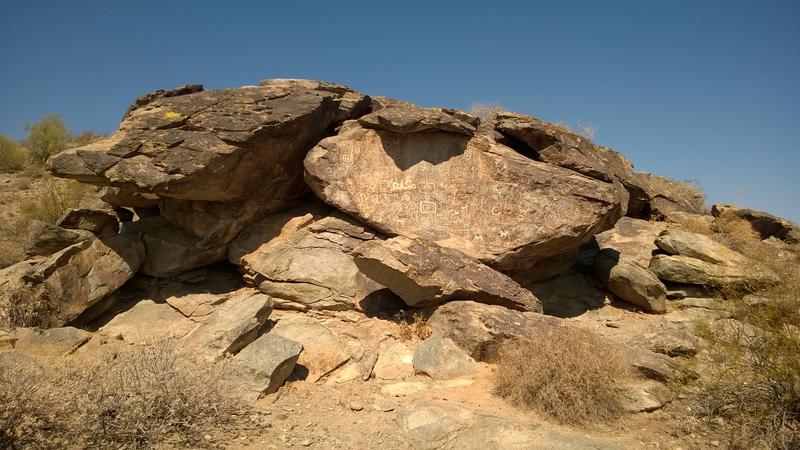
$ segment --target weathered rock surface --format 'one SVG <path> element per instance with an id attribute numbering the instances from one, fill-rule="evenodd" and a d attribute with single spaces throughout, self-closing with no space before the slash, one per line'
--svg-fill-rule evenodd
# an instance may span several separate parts
<path id="1" fill-rule="evenodd" d="M 677 283 L 684 283 L 716 287 L 734 287 L 751 288 L 775 282 L 776 276 L 753 261 L 706 236 L 674 229 L 670 229 L 662 233 L 656 240 L 656 244 L 670 255 L 657 255 L 651 260 L 650 269 L 661 279 Z"/>
<path id="2" fill-rule="evenodd" d="M 34 220 L 29 227 L 27 241 L 26 253 L 30 256 L 48 256 L 70 246 L 92 238 L 91 234 L 82 230 L 69 230 L 56 225 Z"/>
<path id="3" fill-rule="evenodd" d="M 338 135 L 324 139 L 305 157 L 306 180 L 318 197 L 385 233 L 423 239 L 445 247 L 455 248 L 496 268 L 503 270 L 533 264 L 536 260 L 573 250 L 595 233 L 608 228 L 622 215 L 621 204 L 613 185 L 586 177 L 575 172 L 527 158 L 483 134 L 473 136 L 436 130 L 418 133 L 402 133 L 387 130 L 388 125 L 378 129 L 366 128 L 356 122 L 343 125 Z M 385 117 L 393 106 L 379 111 Z"/>
<path id="4" fill-rule="evenodd" d="M 483 411 L 470 409 L 440 401 L 421 400 L 404 405 L 398 411 L 397 422 L 401 432 L 413 448 L 430 449 L 442 448 L 479 450 L 489 448 L 516 450 L 530 449 L 537 450 L 567 449 L 574 450 L 618 450 L 624 448 L 614 443 L 571 432 L 558 431 L 539 425 L 525 422 L 506 416 L 501 416 Z"/>
<path id="5" fill-rule="evenodd" d="M 628 217 L 624 217 L 617 221 L 613 228 L 597 234 L 594 238 L 600 250 L 610 249 L 620 254 L 620 258 L 631 259 L 644 267 L 648 267 L 652 255 L 659 250 L 655 243 L 656 239 L 665 229 L 665 225 Z"/>
<path id="6" fill-rule="evenodd" d="M 163 303 L 156 303 L 151 300 L 142 300 L 125 312 L 116 316 L 99 330 L 100 334 L 132 344 L 150 344 L 169 339 L 180 339 L 195 328 L 196 324 L 168 305 Z"/>
<path id="7" fill-rule="evenodd" d="M 373 373 L 376 378 L 386 380 L 394 380 L 403 379 L 414 374 L 413 359 L 413 352 L 405 343 L 394 341 L 386 341 L 380 345 L 378 352 L 378 356 L 373 369 Z"/>
<path id="8" fill-rule="evenodd" d="M 356 264 L 361 271 L 375 281 L 387 287 L 402 298 L 408 305 L 420 307 L 432 306 L 454 299 L 466 299 L 489 304 L 496 304 L 519 310 L 542 312 L 541 304 L 533 294 L 518 285 L 515 281 L 457 250 L 443 247 L 420 240 L 399 236 L 388 240 L 372 240 L 361 245 L 353 252 Z"/>
<path id="9" fill-rule="evenodd" d="M 216 360 L 228 354 L 235 354 L 259 337 L 268 324 L 267 320 L 272 310 L 272 300 L 269 296 L 246 289 L 238 293 L 219 306 L 182 339 L 182 347 L 207 360 Z"/>
<path id="10" fill-rule="evenodd" d="M 471 136 L 476 132 L 477 117 L 464 113 L 457 114 L 455 110 L 433 109 L 425 109 L 408 104 L 402 105 L 396 104 L 395 106 L 383 108 L 359 118 L 358 121 L 363 127 L 400 133 L 416 133 L 442 131 Z"/>
<path id="11" fill-rule="evenodd" d="M 484 304 L 470 301 L 453 301 L 437 307 L 428 320 L 428 325 L 433 333 L 449 338 L 476 360 L 483 361 L 491 356 L 492 347 L 507 339 L 514 338 L 523 338 L 533 331 L 542 327 L 556 326 L 560 323 L 559 319 L 535 313 L 514 311 L 501 306 Z"/>
<path id="12" fill-rule="evenodd" d="M 144 258 L 144 248 L 140 242 L 127 236 L 114 235 L 84 240 L 63 249 L 47 257 L 28 260 L 0 270 L 0 288 L 6 288 L 11 285 L 28 284 L 33 290 L 41 287 L 50 302 L 58 307 L 58 321 L 63 325 L 73 320 L 86 310 L 119 288 L 136 273 Z"/>
<path id="13" fill-rule="evenodd" d="M 65 212 L 63 216 L 57 221 L 57 226 L 67 229 L 80 230 L 88 231 L 98 236 L 105 235 L 113 235 L 118 233 L 120 228 L 120 221 L 117 215 L 113 211 L 109 210 L 81 208 L 71 208 Z"/>
<path id="14" fill-rule="evenodd" d="M 220 90 L 184 89 L 173 90 L 171 95 L 157 94 L 140 98 L 134 103 L 115 134 L 110 138 L 60 153 L 49 160 L 48 167 L 54 175 L 90 183 L 118 187 L 166 198 L 226 202 L 247 199 L 258 193 L 265 204 L 278 203 L 295 198 L 304 191 L 301 164 L 306 151 L 322 137 L 326 129 L 337 121 L 344 110 L 355 114 L 357 108 L 345 96 L 355 96 L 365 111 L 368 99 L 343 86 L 305 80 L 269 80 L 260 85 Z"/>
<path id="15" fill-rule="evenodd" d="M 747 264 L 747 258 L 722 244 L 714 240 L 708 236 L 684 231 L 676 229 L 670 229 L 660 233 L 654 243 L 662 250 L 671 255 L 680 255 L 695 258 L 709 263 L 727 266 L 734 266 Z"/>
<path id="16" fill-rule="evenodd" d="M 450 339 L 439 334 L 435 334 L 421 342 L 414 353 L 413 360 L 414 373 L 427 375 L 434 379 L 451 379 L 472 375 L 477 369 L 477 365 L 473 359 Z"/>
<path id="17" fill-rule="evenodd" d="M 506 138 L 522 144 L 517 146 L 523 153 L 533 158 L 570 169 L 588 176 L 608 182 L 616 180 L 630 180 L 633 176 L 633 165 L 619 153 L 605 147 L 595 146 L 589 139 L 575 134 L 564 127 L 541 120 L 531 116 L 503 111 L 495 115 L 494 124 L 495 129 Z"/>
<path id="18" fill-rule="evenodd" d="M 306 381 L 314 382 L 346 363 L 350 358 L 342 344 L 329 328 L 311 318 L 295 317 L 281 317 L 269 333 L 302 344 L 303 350 L 297 362 L 298 365 L 305 369 Z"/>
<path id="19" fill-rule="evenodd" d="M 11 339 L 15 342 L 13 347 L 16 352 L 35 357 L 44 360 L 64 356 L 70 354 L 91 339 L 91 333 L 74 327 L 66 327 L 45 329 L 31 328 L 24 328 L 20 327 L 11 332 Z"/>
<path id="20" fill-rule="evenodd" d="M 621 258 L 616 251 L 608 249 L 602 251 L 595 257 L 594 266 L 596 276 L 605 283 L 609 290 L 623 300 L 638 306 L 647 312 L 666 313 L 666 288 L 654 273 L 634 261 Z"/>
<path id="21" fill-rule="evenodd" d="M 375 235 L 367 228 L 352 219 L 340 214 L 335 214 L 313 222 L 313 216 L 309 214 L 287 222 L 280 234 L 254 251 L 240 258 L 241 266 L 247 281 L 262 291 L 274 297 L 277 307 L 285 309 L 351 310 L 364 310 L 372 302 L 380 301 L 387 294 L 384 287 L 363 274 L 353 261 L 353 249 L 364 242 L 375 239 Z M 309 223 L 304 228 L 295 228 L 304 223 Z"/>
<path id="22" fill-rule="evenodd" d="M 125 224 L 122 231 L 123 235 L 133 236 L 142 241 L 146 250 L 141 273 L 156 277 L 171 277 L 190 270 L 222 261 L 226 258 L 226 244 L 206 244 L 199 238 L 191 235 L 171 224 L 162 216 L 144 218 L 135 222 Z"/>
<path id="23" fill-rule="evenodd" d="M 292 372 L 303 348 L 301 344 L 273 334 L 264 334 L 239 352 L 233 359 L 233 363 L 238 379 L 250 390 L 258 395 L 274 393 L 280 388 Z"/>
<path id="24" fill-rule="evenodd" d="M 711 214 L 715 217 L 722 217 L 726 215 L 731 215 L 749 221 L 755 231 L 759 233 L 761 239 L 765 239 L 773 237 L 789 243 L 796 243 L 800 242 L 800 227 L 797 225 L 787 220 L 762 211 L 736 207 L 732 205 L 718 204 L 712 206 Z"/>

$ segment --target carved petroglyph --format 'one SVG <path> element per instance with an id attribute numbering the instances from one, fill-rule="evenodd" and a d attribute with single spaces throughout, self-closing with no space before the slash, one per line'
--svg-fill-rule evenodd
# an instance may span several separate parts
<path id="1" fill-rule="evenodd" d="M 388 234 L 420 238 L 455 248 L 490 263 L 514 253 L 513 257 L 526 258 L 548 256 L 573 249 L 591 235 L 594 228 L 619 212 L 611 185 L 587 178 L 561 168 L 527 159 L 481 134 L 472 138 L 443 133 L 393 134 L 352 125 L 343 127 L 339 135 L 327 139 L 311 152 L 306 160 L 306 170 L 310 173 L 309 184 L 323 199 Z M 347 201 L 340 201 L 339 191 L 348 192 Z M 317 179 L 325 181 L 324 191 L 313 182 Z"/>

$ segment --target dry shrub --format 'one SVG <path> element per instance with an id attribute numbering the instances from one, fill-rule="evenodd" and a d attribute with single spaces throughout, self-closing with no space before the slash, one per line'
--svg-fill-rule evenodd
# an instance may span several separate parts
<path id="1" fill-rule="evenodd" d="M 517 405 L 529 407 L 559 422 L 570 424 L 584 424 L 610 421 L 618 417 L 623 411 L 621 404 L 622 398 L 621 381 L 630 375 L 630 370 L 620 352 L 610 343 L 586 331 L 568 327 L 542 327 L 525 339 L 509 340 L 497 346 L 493 351 L 493 360 L 497 365 L 495 384 L 495 393 Z"/>
<path id="2" fill-rule="evenodd" d="M 491 119 L 499 112 L 504 111 L 503 106 L 499 103 L 484 103 L 478 102 L 470 105 L 469 112 L 479 117 L 483 123 Z"/>
<path id="3" fill-rule="evenodd" d="M 226 395 L 226 371 L 224 366 L 199 363 L 178 352 L 173 342 L 166 341 L 156 344 L 126 347 L 118 353 L 97 360 L 67 359 L 65 363 L 45 366 L 41 375 L 21 365 L 0 374 L 0 428 L 4 429 L 0 445 L 7 447 L 61 448 L 65 442 L 80 448 L 150 448 L 166 446 L 197 446 L 203 436 L 236 424 L 246 409 L 238 401 Z"/>
<path id="4" fill-rule="evenodd" d="M 30 157 L 29 151 L 23 147 L 18 145 L 14 140 L 6 136 L 0 135 L 0 172 L 15 172 L 21 170 L 29 163 Z"/>
<path id="5" fill-rule="evenodd" d="M 415 339 L 424 340 L 431 336 L 432 332 L 427 323 L 427 319 L 423 315 L 418 312 L 411 314 L 405 314 L 401 312 L 397 314 L 396 318 L 399 326 L 399 338 L 403 341 L 411 341 Z"/>
<path id="6" fill-rule="evenodd" d="M 34 194 L 21 199 L 20 210 L 22 218 L 27 224 L 34 220 L 50 223 L 54 223 L 70 208 L 76 208 L 84 197 L 93 190 L 90 186 L 69 180 L 63 180 L 48 176 L 43 179 Z"/>
<path id="7" fill-rule="evenodd" d="M 44 287 L 40 285 L 35 287 L 25 282 L 10 286 L 6 285 L 0 293 L 0 324 L 15 327 L 33 327 L 48 328 L 58 326 L 63 323 L 63 312 L 59 301 L 50 297 Z"/>
<path id="8" fill-rule="evenodd" d="M 578 123 L 576 132 L 579 135 L 587 139 L 593 140 L 599 130 L 597 126 L 592 124 L 588 124 Z"/>
<path id="9" fill-rule="evenodd" d="M 753 302 L 740 290 L 729 290 L 722 293 L 728 298 L 733 320 L 705 323 L 701 330 L 709 345 L 709 355 L 713 363 L 704 369 L 696 399 L 701 414 L 708 418 L 723 417 L 728 422 L 731 448 L 800 448 L 800 245 L 777 248 L 763 243 L 748 221 L 724 215 L 715 221 L 717 233 L 715 237 L 751 259 L 754 270 L 768 269 L 777 275 L 779 283 L 761 289 L 756 295 L 761 301 Z"/>

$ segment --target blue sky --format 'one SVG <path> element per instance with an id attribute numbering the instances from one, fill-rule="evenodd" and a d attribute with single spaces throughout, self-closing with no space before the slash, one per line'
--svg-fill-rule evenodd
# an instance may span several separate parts
<path id="1" fill-rule="evenodd" d="M 638 169 L 678 179 L 697 179 L 708 195 L 709 203 L 730 202 L 779 214 L 800 223 L 800 150 L 797 137 L 800 119 L 800 1 L 682 1 L 412 2 L 295 1 L 291 2 L 113 1 L 50 2 L 0 0 L 0 132 L 22 138 L 24 125 L 49 112 L 59 112 L 74 130 L 113 131 L 130 101 L 146 91 L 193 82 L 213 89 L 255 83 L 264 78 L 288 77 L 337 81 L 371 94 L 393 96 L 423 105 L 467 108 L 474 102 L 499 102 L 507 108 L 557 122 L 593 124 L 599 128 L 595 141 L 624 153 Z"/>

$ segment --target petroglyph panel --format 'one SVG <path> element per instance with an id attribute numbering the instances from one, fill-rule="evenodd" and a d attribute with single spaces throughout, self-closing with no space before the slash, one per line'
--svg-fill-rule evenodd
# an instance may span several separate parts
<path id="1" fill-rule="evenodd" d="M 306 158 L 307 181 L 322 199 L 386 233 L 420 238 L 454 248 L 501 268 L 512 268 L 519 259 L 531 259 L 558 254 L 576 247 L 599 229 L 610 226 L 621 214 L 612 186 L 558 167 L 528 159 L 482 135 L 470 137 L 447 133 L 427 133 L 403 134 L 362 128 L 357 125 L 348 125 L 336 136 L 323 140 Z"/>

